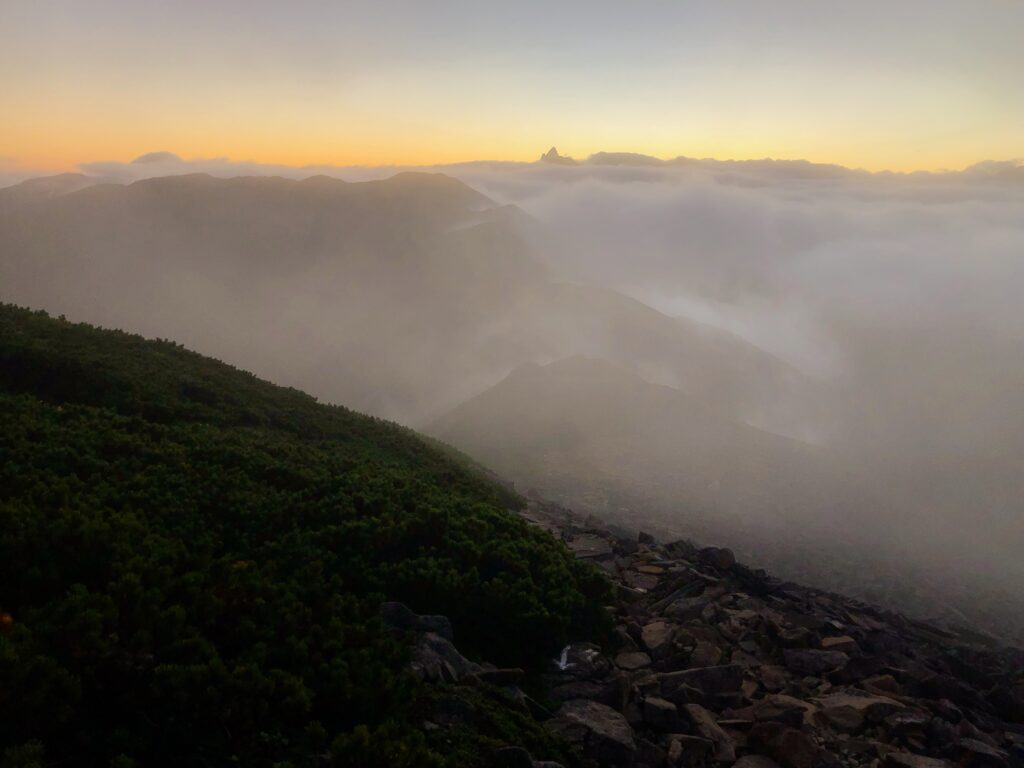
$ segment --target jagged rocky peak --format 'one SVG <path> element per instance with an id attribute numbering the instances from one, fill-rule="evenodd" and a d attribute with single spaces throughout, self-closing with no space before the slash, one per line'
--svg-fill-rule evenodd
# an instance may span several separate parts
<path id="1" fill-rule="evenodd" d="M 574 165 L 578 162 L 569 156 L 560 155 L 556 147 L 552 146 L 547 152 L 541 155 L 540 160 L 542 162 L 567 165 Z"/>

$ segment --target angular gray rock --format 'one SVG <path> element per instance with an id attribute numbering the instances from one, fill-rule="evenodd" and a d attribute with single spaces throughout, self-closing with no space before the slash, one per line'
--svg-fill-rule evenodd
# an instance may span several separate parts
<path id="1" fill-rule="evenodd" d="M 437 635 L 449 641 L 454 641 L 454 634 L 450 620 L 442 615 L 418 615 L 401 602 L 383 602 L 380 607 L 381 620 L 385 627 L 399 631 L 429 632 Z"/>
<path id="2" fill-rule="evenodd" d="M 702 706 L 695 704 L 686 704 L 685 709 L 697 733 L 714 744 L 714 760 L 721 762 L 730 763 L 736 760 L 735 744 L 731 736 L 722 729 L 718 724 L 714 715 Z"/>
<path id="3" fill-rule="evenodd" d="M 679 722 L 679 715 L 676 705 L 664 699 L 656 697 L 648 697 L 644 699 L 642 710 L 644 720 L 654 731 L 667 732 L 673 732 L 678 730 Z"/>
<path id="4" fill-rule="evenodd" d="M 819 676 L 841 667 L 848 661 L 849 657 L 841 651 L 831 651 L 811 649 L 785 649 L 783 656 L 786 668 L 795 673 L 800 675 Z"/>
<path id="5" fill-rule="evenodd" d="M 456 682 L 467 676 L 481 671 L 481 667 L 462 656 L 456 648 L 448 639 L 436 634 L 428 632 L 420 636 L 412 650 L 411 666 L 412 672 L 422 679 L 437 682 Z"/>
<path id="6" fill-rule="evenodd" d="M 564 702 L 554 717 L 545 724 L 546 728 L 564 738 L 581 750 L 583 754 L 603 766 L 629 766 L 636 751 L 633 731 L 623 715 L 607 706 L 595 702 L 582 700 Z"/>

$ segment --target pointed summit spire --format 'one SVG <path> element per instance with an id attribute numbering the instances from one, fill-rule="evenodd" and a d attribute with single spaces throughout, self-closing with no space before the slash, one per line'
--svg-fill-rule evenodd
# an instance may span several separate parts
<path id="1" fill-rule="evenodd" d="M 575 165 L 576 161 L 572 158 L 567 156 L 563 156 L 559 154 L 556 147 L 552 146 L 547 152 L 541 155 L 540 162 L 558 164 Z"/>

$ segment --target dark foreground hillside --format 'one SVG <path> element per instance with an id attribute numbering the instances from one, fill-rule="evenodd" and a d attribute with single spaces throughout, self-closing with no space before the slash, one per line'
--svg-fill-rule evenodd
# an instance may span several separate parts
<path id="1" fill-rule="evenodd" d="M 477 713 L 463 728 L 421 729 L 422 710 L 437 706 L 438 691 L 409 672 L 409 634 L 386 629 L 379 618 L 382 601 L 401 601 L 419 613 L 449 616 L 460 651 L 473 658 L 534 671 L 568 642 L 601 634 L 608 584 L 593 567 L 574 560 L 561 544 L 508 511 L 519 500 L 481 476 L 467 461 L 391 424 L 325 405 L 176 346 L 0 306 L 0 750 L 4 765 L 378 765 L 401 766 L 486 764 L 496 747 L 511 743 L 571 765 L 573 755 L 485 681 L 445 705 Z"/>

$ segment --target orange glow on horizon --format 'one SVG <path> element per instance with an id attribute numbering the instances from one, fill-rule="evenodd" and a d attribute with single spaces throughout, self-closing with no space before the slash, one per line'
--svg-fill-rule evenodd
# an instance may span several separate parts
<path id="1" fill-rule="evenodd" d="M 701 159 L 745 161 L 770 158 L 780 160 L 804 160 L 815 163 L 832 164 L 875 172 L 888 171 L 900 173 L 959 170 L 986 159 L 1016 159 L 1013 155 L 981 157 L 966 153 L 916 157 L 914 162 L 871 160 L 855 155 L 831 154 L 826 149 L 818 152 L 772 151 L 757 147 L 717 146 L 710 144 L 688 144 L 677 149 L 648 149 L 639 144 L 607 147 L 593 145 L 580 152 L 572 148 L 581 145 L 553 140 L 531 144 L 528 148 L 518 147 L 499 148 L 490 143 L 481 143 L 476 151 L 465 143 L 446 148 L 441 146 L 396 148 L 336 147 L 313 148 L 306 145 L 300 150 L 258 146 L 247 149 L 243 141 L 234 146 L 216 145 L 208 148 L 184 146 L 170 142 L 128 144 L 120 141 L 98 141 L 56 150 L 28 148 L 24 152 L 0 157 L 0 169 L 30 173 L 43 172 L 51 173 L 78 172 L 88 163 L 99 162 L 127 163 L 144 154 L 159 151 L 172 152 L 186 161 L 219 158 L 231 161 L 296 167 L 331 166 L 395 166 L 428 167 L 476 161 L 533 162 L 551 146 L 557 146 L 561 154 L 583 159 L 598 152 L 632 152 L 668 160 L 682 156 Z"/>
<path id="2" fill-rule="evenodd" d="M 662 158 L 799 159 L 878 171 L 961 169 L 977 162 L 1024 157 L 1024 100 L 1019 98 L 1023 55 L 1018 38 L 1024 7 L 1013 3 L 952 7 L 923 13 L 913 4 L 878 3 L 875 8 L 744 2 L 741 14 L 731 4 L 665 3 L 641 13 L 629 4 L 611 4 L 600 13 L 576 14 L 561 4 L 396 3 L 403 13 L 379 3 L 303 1 L 300 12 L 282 3 L 154 3 L 54 0 L 44 3 L 0 3 L 0 25 L 15 31 L 0 49 L 0 169 L 74 171 L 83 163 L 129 160 L 152 151 L 171 151 L 184 158 L 218 158 L 280 165 L 438 165 L 475 160 L 534 161 L 550 146 L 579 159 L 600 151 L 636 152 Z"/>

